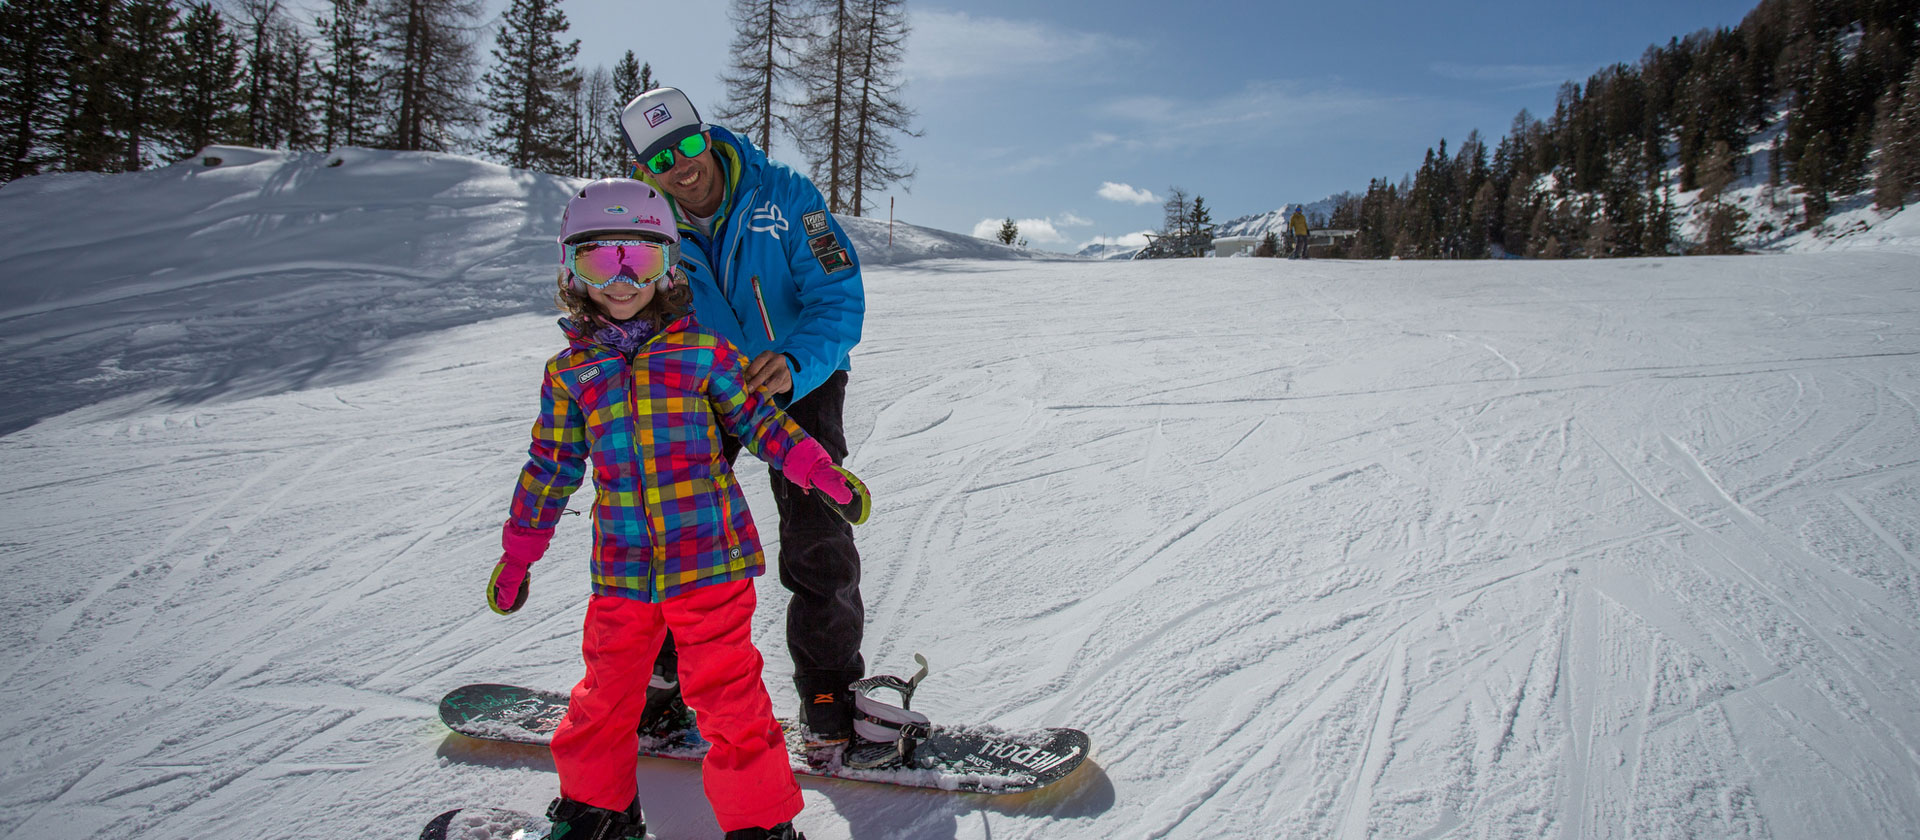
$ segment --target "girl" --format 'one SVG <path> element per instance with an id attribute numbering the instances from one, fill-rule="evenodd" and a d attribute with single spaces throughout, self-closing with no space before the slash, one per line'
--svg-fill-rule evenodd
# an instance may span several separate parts
<path id="1" fill-rule="evenodd" d="M 590 457 L 596 486 L 592 588 L 583 635 L 585 671 L 551 744 L 562 790 L 549 810 L 553 839 L 646 838 L 635 782 L 637 733 L 653 660 L 669 627 L 678 641 L 681 691 L 710 747 L 703 764 L 703 786 L 727 839 L 801 838 L 790 823 L 803 804 L 761 675 L 762 659 L 750 640 L 756 578 L 766 567 L 757 531 L 721 447 L 720 425 L 799 486 L 823 493 L 859 522 L 869 506 L 865 488 L 762 394 L 746 390 L 745 358 L 732 344 L 701 327 L 688 311 L 692 293 L 676 279 L 678 235 L 669 203 L 638 180 L 606 179 L 588 185 L 569 200 L 562 223 L 559 303 L 569 316 L 560 322 L 570 345 L 547 363 L 531 448 L 503 530 L 503 551 L 488 588 L 489 606 L 503 615 L 519 609 L 529 594 L 527 568 L 542 555 Z"/>

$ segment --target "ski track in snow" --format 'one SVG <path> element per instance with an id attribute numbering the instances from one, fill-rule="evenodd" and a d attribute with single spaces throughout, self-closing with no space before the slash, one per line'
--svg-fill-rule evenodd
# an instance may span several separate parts
<path id="1" fill-rule="evenodd" d="M 991 799 L 808 780 L 802 827 L 815 840 L 855 837 L 1908 838 L 1920 818 L 1920 292 L 1920 257 L 1854 251 L 1759 258 L 1523 263 L 1349 263 L 1254 260 L 1115 263 L 940 261 L 869 267 L 869 317 L 848 393 L 849 464 L 876 492 L 874 517 L 862 529 L 870 670 L 905 674 L 916 651 L 933 661 L 914 705 L 938 720 L 1083 727 L 1096 744 L 1089 765 L 1055 789 Z M 431 815 L 458 804 L 541 809 L 557 787 L 544 753 L 448 736 L 433 715 L 439 694 L 463 682 L 500 681 L 564 690 L 577 680 L 588 527 L 567 516 L 521 613 L 495 617 L 480 600 L 534 405 L 540 361 L 560 344 L 548 316 L 516 315 L 390 341 L 382 364 L 257 392 L 125 394 L 0 437 L 0 519 L 5 531 L 0 594 L 0 837 L 244 838 L 270 823 L 304 838 L 409 835 Z M 652 828 L 665 839 L 718 835 L 692 765 L 652 760 L 639 770 Z M 790 710 L 781 589 L 766 576 L 755 630 L 777 709 Z M 762 465 L 742 462 L 743 485 L 769 539 L 774 521 Z M 190 334 L 167 352 L 194 366 Z"/>

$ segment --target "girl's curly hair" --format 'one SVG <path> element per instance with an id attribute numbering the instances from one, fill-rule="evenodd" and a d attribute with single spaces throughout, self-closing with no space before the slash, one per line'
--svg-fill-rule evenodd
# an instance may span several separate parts
<path id="1" fill-rule="evenodd" d="M 555 303 L 581 333 L 589 335 L 612 323 L 611 319 L 588 294 L 585 287 L 571 282 L 571 272 L 563 266 L 559 271 Z M 635 317 L 648 320 L 653 332 L 657 332 L 691 312 L 692 294 L 685 275 L 674 269 L 670 288 L 663 292 L 657 290 L 650 301 Z"/>

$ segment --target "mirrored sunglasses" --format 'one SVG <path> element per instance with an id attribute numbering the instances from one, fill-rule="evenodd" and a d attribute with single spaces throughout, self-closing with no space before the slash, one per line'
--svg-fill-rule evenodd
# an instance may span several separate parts
<path id="1" fill-rule="evenodd" d="M 674 146 L 660 151 L 645 161 L 646 168 L 655 175 L 663 174 L 673 167 L 676 161 L 675 153 L 676 147 L 681 157 L 692 158 L 704 153 L 709 146 L 705 133 L 695 133 L 683 138 Z"/>

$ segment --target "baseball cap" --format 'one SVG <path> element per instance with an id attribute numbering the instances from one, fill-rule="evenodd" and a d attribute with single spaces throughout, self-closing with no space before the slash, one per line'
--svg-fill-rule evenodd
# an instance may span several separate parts
<path id="1" fill-rule="evenodd" d="M 642 93 L 627 104 L 622 110 L 620 122 L 625 141 L 637 160 L 644 161 L 661 150 L 669 147 L 686 137 L 708 128 L 684 93 L 676 88 L 660 87 Z"/>

